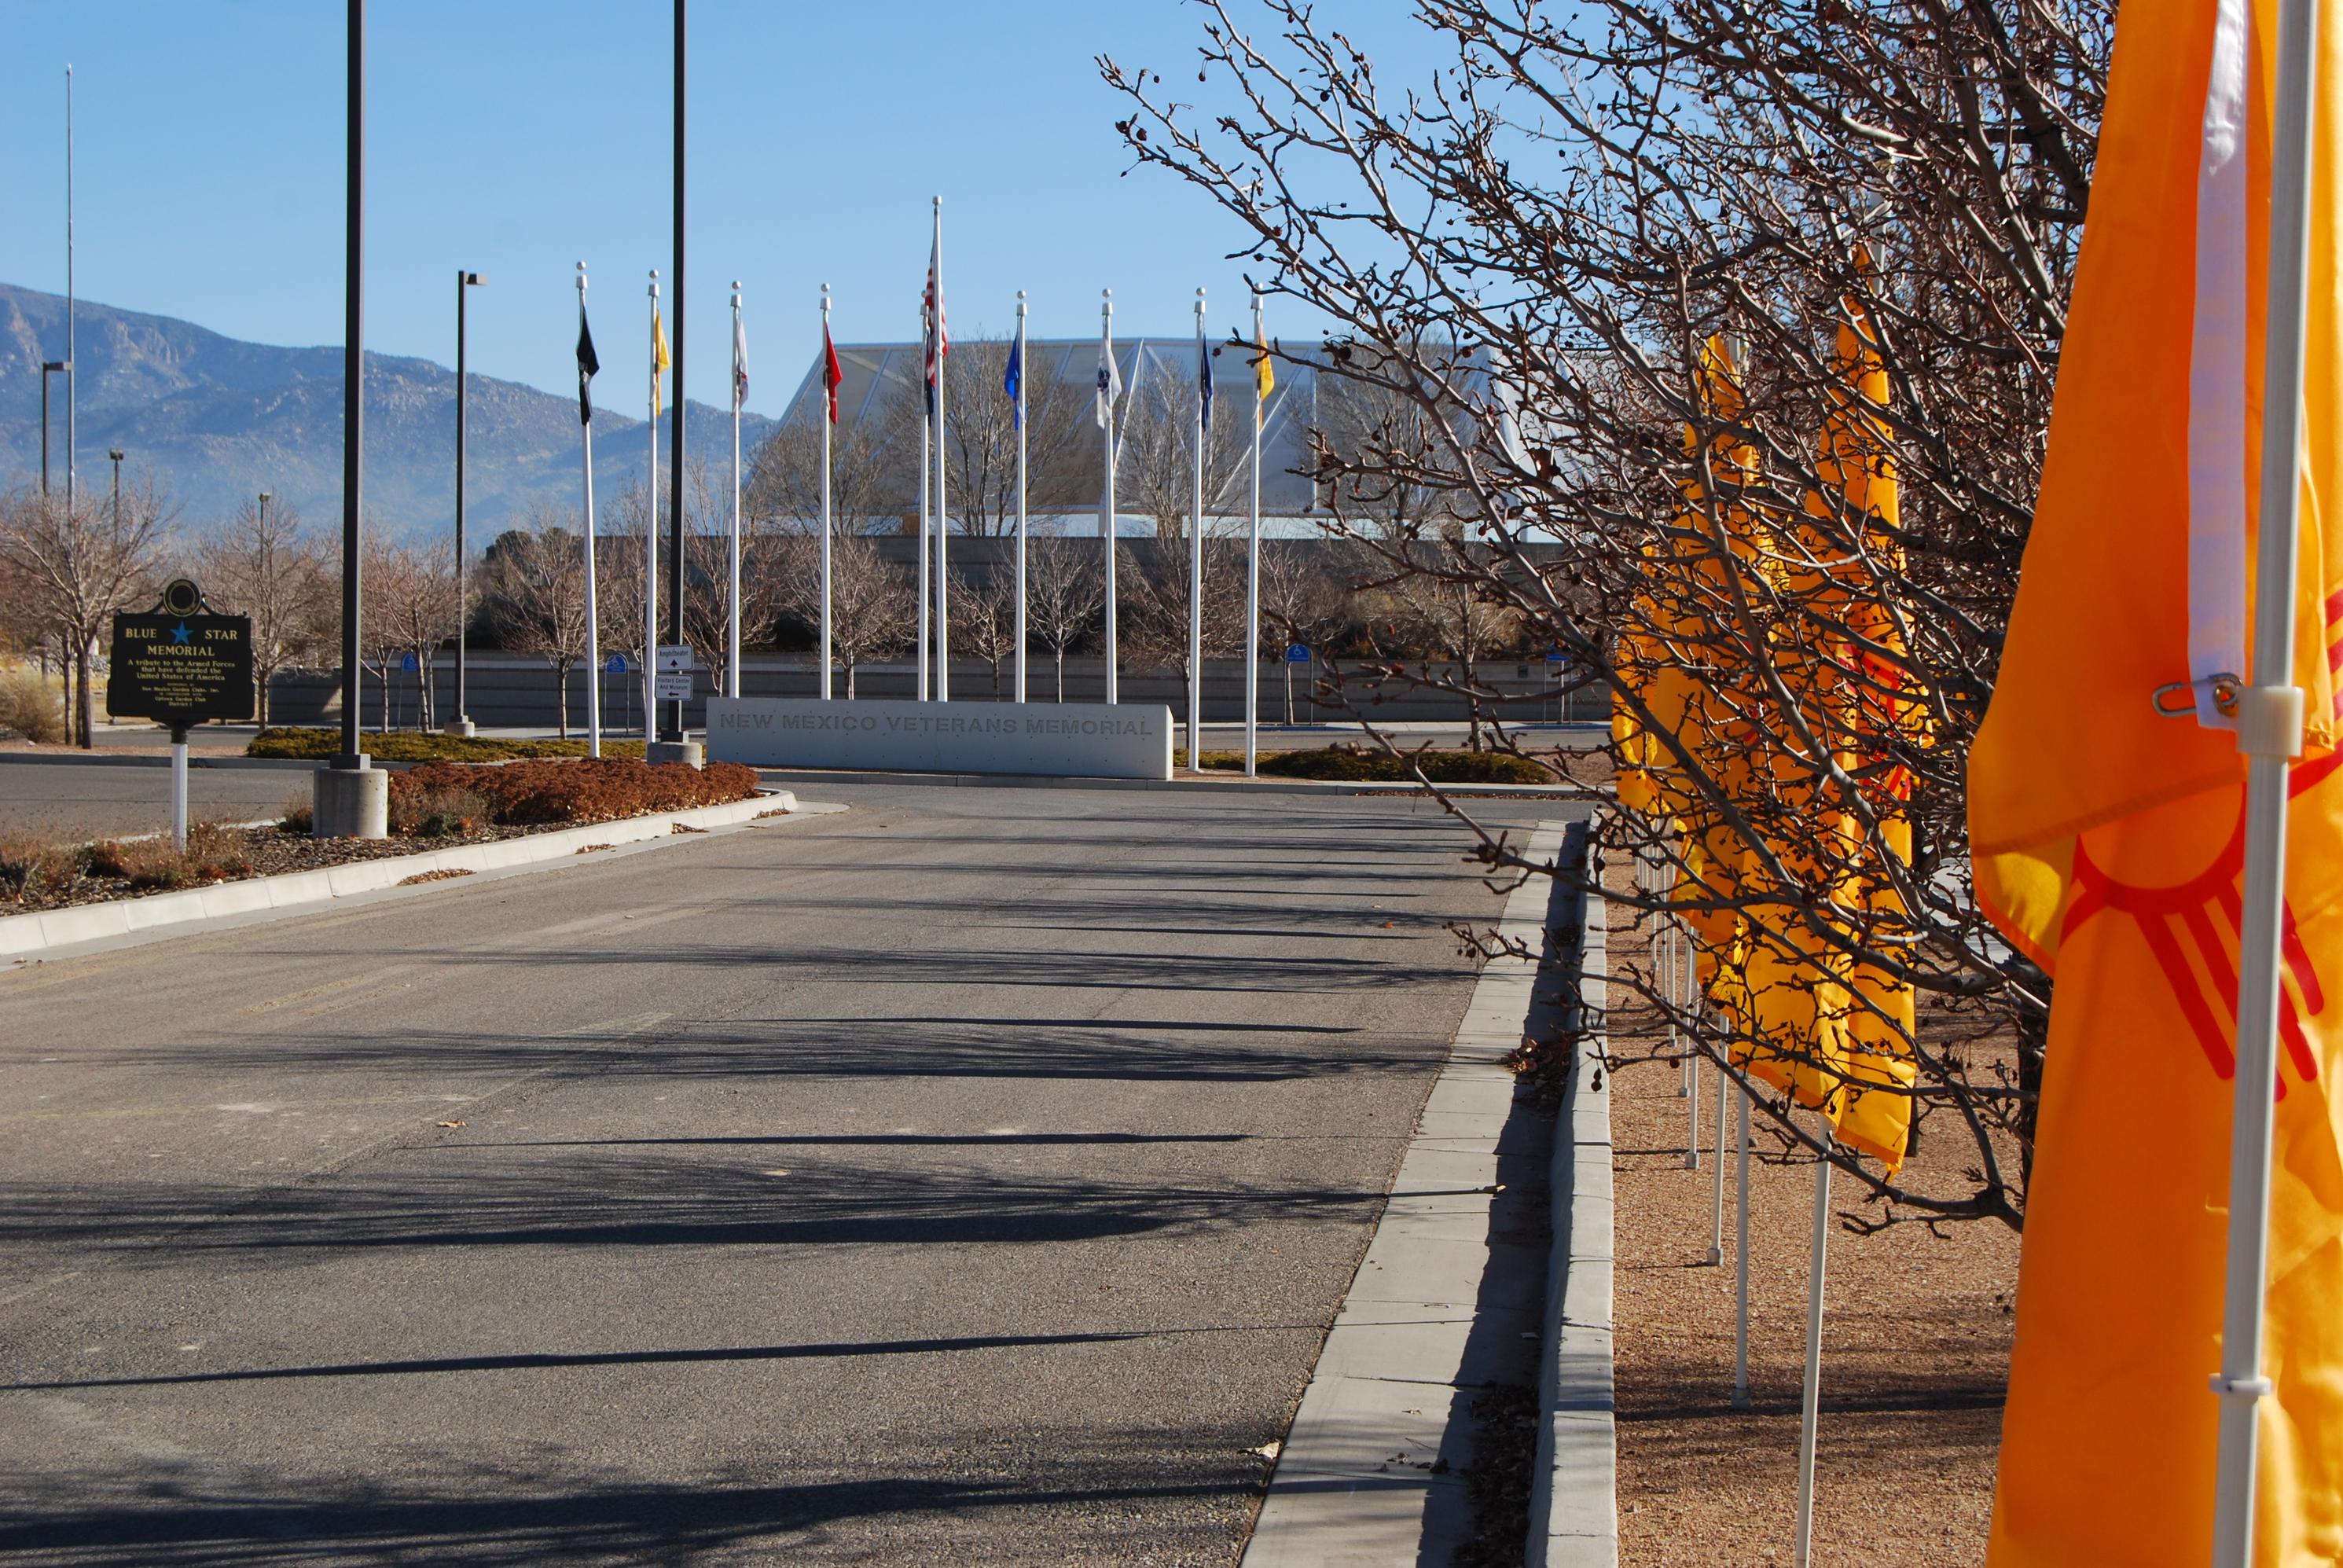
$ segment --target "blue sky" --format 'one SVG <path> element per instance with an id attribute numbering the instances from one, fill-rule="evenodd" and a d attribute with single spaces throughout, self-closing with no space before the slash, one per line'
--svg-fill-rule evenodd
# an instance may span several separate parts
<path id="1" fill-rule="evenodd" d="M 818 286 L 833 284 L 840 340 L 910 337 L 927 258 L 930 196 L 945 196 L 948 307 L 956 333 L 1009 328 L 1017 287 L 1031 291 L 1035 336 L 1095 333 L 1100 287 L 1114 287 L 1119 331 L 1186 332 L 1195 286 L 1209 287 L 1216 332 L 1233 324 L 1244 302 L 1234 227 L 1200 196 L 1157 170 L 1122 176 L 1115 99 L 1096 77 L 1094 54 L 1156 66 L 1192 96 L 1203 10 L 1178 0 L 877 0 L 817 6 L 781 0 L 697 0 L 691 9 L 689 378 L 694 397 L 725 403 L 729 280 L 746 285 L 754 410 L 779 415 L 818 342 Z M 670 9 L 658 0 L 377 0 L 369 16 L 367 347 L 453 363 L 453 273 L 461 266 L 490 274 L 471 305 L 471 365 L 482 372 L 561 391 L 570 387 L 575 263 L 588 260 L 603 366 L 597 400 L 624 407 L 623 387 L 641 385 L 646 271 L 669 266 Z M 77 292 L 88 299 L 183 317 L 237 337 L 279 344 L 339 343 L 342 332 L 343 5 L 324 0 L 7 0 L 11 91 L 0 96 L 0 145 L 7 147 L 0 279 L 63 290 L 63 66 L 75 65 Z M 1400 0 L 1350 0 L 1345 25 L 1390 43 Z"/>

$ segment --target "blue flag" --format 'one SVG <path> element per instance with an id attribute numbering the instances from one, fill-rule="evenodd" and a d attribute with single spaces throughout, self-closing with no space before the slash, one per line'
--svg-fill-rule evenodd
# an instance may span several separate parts
<path id="1" fill-rule="evenodd" d="M 1013 341 L 1005 373 L 1003 384 L 1004 390 L 1012 402 L 1012 422 L 1021 427 L 1021 405 L 1018 402 L 1021 380 L 1022 332 Z"/>

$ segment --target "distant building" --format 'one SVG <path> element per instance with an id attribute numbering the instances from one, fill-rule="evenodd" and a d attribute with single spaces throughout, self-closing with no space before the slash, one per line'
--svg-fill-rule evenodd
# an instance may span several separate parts
<path id="1" fill-rule="evenodd" d="M 1279 360 L 1274 367 L 1276 385 L 1264 407 L 1261 504 L 1265 519 L 1321 516 L 1311 481 L 1302 475 L 1316 409 L 1317 375 L 1314 366 Z M 890 417 L 899 400 L 917 396 L 923 378 L 923 345 L 915 342 L 838 344 L 840 370 L 839 438 L 844 442 L 866 428 L 880 442 L 904 438 Z M 1119 339 L 1114 351 L 1123 390 L 1119 414 L 1118 438 L 1130 431 L 1120 411 L 1151 407 L 1193 407 L 1197 352 L 1192 336 Z M 1099 431 L 1091 417 L 1098 364 L 1098 338 L 1033 338 L 1026 346 L 1029 400 L 1046 377 L 1079 402 L 1080 415 L 1066 437 L 1087 447 L 1090 473 L 1103 473 Z M 1233 439 L 1242 446 L 1254 400 L 1249 352 L 1222 340 L 1214 362 L 1216 447 Z M 782 416 L 783 427 L 810 424 L 821 416 L 823 368 L 818 354 Z M 1207 499 L 1207 511 L 1219 516 L 1241 515 L 1248 509 L 1244 465 L 1240 464 Z M 954 346 L 957 353 L 980 342 L 997 359 L 1004 347 L 997 338 Z M 988 376 L 984 394 L 1008 403 L 998 381 Z M 1134 514 L 1127 494 L 1118 494 L 1118 511 L 1127 518 Z M 947 422 L 957 417 L 948 397 Z M 947 391 L 960 387 L 956 376 Z"/>

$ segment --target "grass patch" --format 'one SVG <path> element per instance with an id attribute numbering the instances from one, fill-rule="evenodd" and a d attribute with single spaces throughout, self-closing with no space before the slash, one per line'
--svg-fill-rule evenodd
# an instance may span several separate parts
<path id="1" fill-rule="evenodd" d="M 377 762 L 470 761 L 484 762 L 587 757 L 586 740 L 529 739 L 452 736 L 429 732 L 398 731 L 362 737 L 368 755 Z M 262 729 L 246 746 L 247 757 L 328 761 L 341 752 L 342 734 L 338 729 L 287 728 Z M 604 741 L 604 759 L 640 759 L 645 751 L 642 740 Z"/>
<path id="2" fill-rule="evenodd" d="M 1417 766 L 1432 782 L 1552 785 L 1558 781 L 1552 770 L 1529 759 L 1498 751 L 1427 750 L 1399 757 L 1343 744 L 1317 749 L 1258 752 L 1257 770 L 1260 775 L 1327 781 L 1413 782 Z M 1242 770 L 1242 752 L 1206 750 L 1201 754 L 1205 770 Z M 1175 766 L 1185 766 L 1185 749 L 1175 749 Z"/>
<path id="3" fill-rule="evenodd" d="M 11 733 L 28 741 L 42 744 L 61 743 L 67 738 L 62 679 L 45 676 L 29 664 L 0 668 L 0 732 Z"/>
<path id="4" fill-rule="evenodd" d="M 189 827 L 186 849 L 178 849 L 165 836 L 123 840 L 100 840 L 81 850 L 82 869 L 90 876 L 124 881 L 134 890 L 163 890 L 222 880 L 248 874 L 250 868 L 246 835 L 239 830 L 205 822 Z"/>

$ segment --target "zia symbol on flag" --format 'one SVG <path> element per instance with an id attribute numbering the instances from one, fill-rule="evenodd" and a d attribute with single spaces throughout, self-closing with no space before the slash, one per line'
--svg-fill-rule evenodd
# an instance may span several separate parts
<path id="1" fill-rule="evenodd" d="M 2177 1007 L 2219 1079 L 2233 1077 L 2236 1060 L 2229 1030 L 2237 1011 L 2237 980 L 2233 952 L 2241 932 L 2245 821 L 2244 789 L 2237 786 L 2235 820 L 2220 850 L 2202 870 L 2178 883 L 2148 885 L 2122 879 L 2090 854 L 2090 833 L 2077 839 L 2073 872 L 2077 890 L 2060 928 L 2062 946 L 2084 923 L 2108 910 L 2133 918 L 2171 989 Z M 2279 1029 L 2288 1060 L 2303 1082 L 2315 1081 L 2318 1066 L 2301 1021 L 2324 1010 L 2323 989 L 2301 940 L 2290 900 L 2284 908 L 2281 941 L 2284 964 L 2294 986 L 2281 989 Z M 2335 753 L 2291 769 L 2289 794 L 2297 797 L 2315 788 L 2343 766 L 2343 753 Z M 2287 1082 L 2280 1073 L 2277 1091 L 2283 1098 Z"/>

